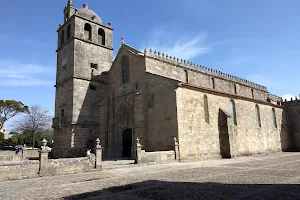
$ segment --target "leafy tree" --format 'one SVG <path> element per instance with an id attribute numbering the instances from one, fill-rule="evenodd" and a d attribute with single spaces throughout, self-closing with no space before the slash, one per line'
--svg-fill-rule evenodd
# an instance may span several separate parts
<path id="1" fill-rule="evenodd" d="M 36 105 L 29 107 L 29 112 L 25 115 L 16 121 L 15 129 L 18 131 L 22 132 L 23 134 L 26 133 L 29 135 L 31 134 L 32 136 L 32 145 L 34 148 L 36 141 L 40 140 L 39 136 L 36 139 L 37 134 L 38 134 L 46 130 L 51 128 L 51 122 L 52 118 L 49 114 L 49 110 L 44 109 L 37 105 Z"/>
<path id="2" fill-rule="evenodd" d="M 3 127 L 5 122 L 11 118 L 21 113 L 29 113 L 28 106 L 24 105 L 21 101 L 9 100 L 0 100 L 0 131 Z"/>

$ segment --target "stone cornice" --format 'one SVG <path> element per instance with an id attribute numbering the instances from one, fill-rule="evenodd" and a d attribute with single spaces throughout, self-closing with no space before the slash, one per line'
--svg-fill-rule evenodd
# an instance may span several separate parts
<path id="1" fill-rule="evenodd" d="M 77 79 L 89 81 L 94 82 L 105 84 L 107 84 L 106 82 L 102 81 L 93 80 L 90 78 L 83 77 L 74 75 L 73 76 L 62 81 L 63 82 L 55 83 L 57 84 L 53 86 L 56 87 L 70 80 L 71 79 Z"/>
<path id="2" fill-rule="evenodd" d="M 259 99 L 250 98 L 238 95 L 236 95 L 228 93 L 213 89 L 202 87 L 197 86 L 185 83 L 179 83 L 179 87 L 187 88 L 200 91 L 203 91 L 219 95 L 229 97 L 235 99 L 239 99 L 249 101 L 256 103 L 272 106 L 273 107 L 282 108 L 282 106 L 280 105 L 273 104 L 266 101 L 258 100 Z"/>

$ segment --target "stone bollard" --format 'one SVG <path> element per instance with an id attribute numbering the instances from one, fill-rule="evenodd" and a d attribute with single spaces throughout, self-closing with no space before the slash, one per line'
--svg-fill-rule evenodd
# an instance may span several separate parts
<path id="1" fill-rule="evenodd" d="M 102 164 L 101 166 L 102 162 L 102 148 L 100 143 L 100 139 L 98 137 L 96 140 L 95 152 L 96 156 L 95 167 L 97 169 L 102 169 Z"/>
<path id="2" fill-rule="evenodd" d="M 48 154 L 50 151 L 48 146 L 47 145 L 47 140 L 44 138 L 42 141 L 42 145 L 44 146 L 41 146 L 41 150 L 39 150 L 39 175 L 42 176 L 46 175 L 47 174 L 48 162 Z"/>
<path id="3" fill-rule="evenodd" d="M 141 145 L 138 137 L 137 136 L 136 143 L 136 153 L 135 164 L 141 164 L 142 152 L 142 146 L 144 145 Z"/>
<path id="4" fill-rule="evenodd" d="M 179 145 L 178 141 L 176 137 L 174 137 L 174 144 L 175 156 L 175 160 L 179 162 L 180 161 L 179 150 Z"/>
<path id="5" fill-rule="evenodd" d="M 22 160 L 26 160 L 27 156 L 27 149 L 26 144 L 24 144 L 22 150 Z"/>

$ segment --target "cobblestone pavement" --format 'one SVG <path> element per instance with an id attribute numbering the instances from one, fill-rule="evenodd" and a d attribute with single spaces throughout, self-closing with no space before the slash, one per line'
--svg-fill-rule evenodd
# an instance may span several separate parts
<path id="1" fill-rule="evenodd" d="M 14 199 L 125 199 L 205 199 L 300 199 L 300 153 L 281 153 L 264 156 L 255 156 L 230 159 L 185 163 L 132 167 L 96 172 L 30 179 L 9 181 L 4 181 L 0 183 L 0 198 L 5 200 Z"/>

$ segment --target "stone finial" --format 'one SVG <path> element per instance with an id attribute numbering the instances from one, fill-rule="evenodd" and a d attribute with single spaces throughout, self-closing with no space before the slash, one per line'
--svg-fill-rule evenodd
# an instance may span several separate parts
<path id="1" fill-rule="evenodd" d="M 140 144 L 140 141 L 138 137 L 136 139 L 136 143 L 139 144 Z"/>
<path id="2" fill-rule="evenodd" d="M 47 143 L 47 141 L 44 137 L 42 141 L 41 140 L 43 147 L 46 147 Z"/>
<path id="3" fill-rule="evenodd" d="M 160 58 L 161 53 L 159 50 L 158 55 Z"/>
<path id="4" fill-rule="evenodd" d="M 111 26 L 113 24 L 110 22 L 108 22 L 108 26 Z"/>
<path id="5" fill-rule="evenodd" d="M 157 51 L 155 50 L 154 49 L 154 54 L 157 55 Z"/>
<path id="6" fill-rule="evenodd" d="M 100 145 L 100 139 L 98 137 L 95 141 L 97 146 Z"/>
<path id="7" fill-rule="evenodd" d="M 180 60 L 179 59 L 178 57 L 176 60 L 178 64 Z"/>
<path id="8" fill-rule="evenodd" d="M 150 53 L 152 53 L 152 48 L 150 48 Z"/>
<path id="9" fill-rule="evenodd" d="M 175 55 L 173 58 L 173 61 L 177 60 L 176 59 Z"/>
<path id="10" fill-rule="evenodd" d="M 83 3 L 83 8 L 89 9 L 88 8 L 88 4 L 86 2 L 84 5 Z"/>
<path id="11" fill-rule="evenodd" d="M 63 24 L 59 24 L 59 29 L 62 25 Z"/>
<path id="12" fill-rule="evenodd" d="M 175 143 L 178 142 L 176 137 L 174 137 L 174 141 Z"/>
<path id="13" fill-rule="evenodd" d="M 163 52 L 162 54 L 162 58 L 165 58 L 165 54 Z"/>
<path id="14" fill-rule="evenodd" d="M 148 51 L 146 47 L 144 50 L 145 55 L 146 53 L 147 55 L 147 51 Z"/>
<path id="15" fill-rule="evenodd" d="M 126 43 L 125 42 L 125 37 L 123 35 L 121 39 L 122 44 Z"/>
<path id="16" fill-rule="evenodd" d="M 92 20 L 96 21 L 94 20 L 96 20 L 96 16 L 94 14 L 92 17 Z"/>
<path id="17" fill-rule="evenodd" d="M 77 7 L 75 10 L 75 13 L 79 12 L 78 11 Z"/>
<path id="18" fill-rule="evenodd" d="M 166 55 L 166 59 L 169 59 L 169 55 L 167 53 Z"/>
<path id="19" fill-rule="evenodd" d="M 180 59 L 180 63 L 183 63 L 183 59 Z"/>
<path id="20" fill-rule="evenodd" d="M 184 64 L 186 64 L 186 60 L 184 60 Z"/>

